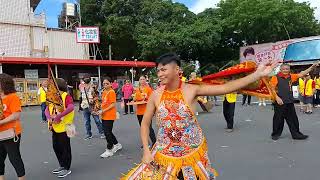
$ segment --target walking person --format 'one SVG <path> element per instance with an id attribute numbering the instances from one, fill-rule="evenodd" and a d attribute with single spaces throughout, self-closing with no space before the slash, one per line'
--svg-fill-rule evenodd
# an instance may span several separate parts
<path id="1" fill-rule="evenodd" d="M 309 136 L 301 133 L 300 131 L 298 118 L 295 109 L 294 104 L 294 100 L 292 90 L 292 83 L 296 81 L 300 78 L 308 74 L 313 69 L 319 65 L 316 63 L 306 70 L 301 72 L 298 74 L 290 74 L 290 66 L 287 64 L 282 64 L 280 68 L 280 72 L 275 76 L 272 77 L 270 83 L 273 87 L 277 93 L 276 100 L 274 104 L 273 128 L 271 136 L 273 140 L 278 140 L 282 133 L 284 125 L 284 120 L 286 120 L 293 139 L 302 140 L 307 139 Z"/>
<path id="2" fill-rule="evenodd" d="M 134 90 L 133 86 L 130 82 L 130 80 L 126 80 L 125 83 L 122 88 L 123 98 L 124 103 L 125 107 L 125 110 L 124 115 L 128 114 L 128 109 L 130 109 L 130 114 L 131 114 L 135 113 L 133 111 L 133 105 L 129 105 L 128 107 L 127 103 L 131 101 L 132 101 L 132 95 Z"/>
<path id="3" fill-rule="evenodd" d="M 94 101 L 93 96 L 94 90 L 91 84 L 90 85 L 91 80 L 90 77 L 85 77 L 84 80 L 84 85 L 83 90 L 81 93 L 82 100 L 81 105 L 82 110 L 83 108 L 83 115 L 85 122 L 86 133 L 86 137 L 83 139 L 87 140 L 92 139 L 93 135 L 91 129 L 91 116 L 92 116 L 97 127 L 100 138 L 105 138 L 101 121 L 100 120 L 99 115 L 92 113 L 92 109 L 93 109 L 92 105 Z"/>
<path id="4" fill-rule="evenodd" d="M 318 108 L 320 107 L 320 74 L 319 72 L 318 76 L 317 76 L 314 78 L 316 90 L 315 97 L 315 107 Z"/>
<path id="5" fill-rule="evenodd" d="M 316 91 L 315 87 L 315 83 L 313 79 L 312 81 L 310 74 L 309 73 L 305 76 L 304 95 L 304 103 L 306 106 L 305 111 L 303 111 L 307 114 L 312 114 L 313 103 L 314 95 Z"/>
<path id="6" fill-rule="evenodd" d="M 224 117 L 227 123 L 226 133 L 227 132 L 233 132 L 234 118 L 235 105 L 237 98 L 237 93 L 229 93 L 224 96 L 223 107 L 223 111 Z"/>
<path id="7" fill-rule="evenodd" d="M 145 101 L 147 102 L 152 93 L 152 90 L 148 84 L 147 84 L 145 76 L 141 76 L 139 79 L 139 86 L 135 91 L 134 97 L 134 101 Z M 146 104 L 139 104 L 138 103 L 136 112 L 138 121 L 140 126 L 143 118 L 143 116 L 146 110 Z M 155 144 L 156 140 L 156 138 L 154 130 L 151 122 L 150 126 L 150 130 L 149 128 L 150 133 L 149 136 L 151 140 L 151 147 Z"/>
<path id="8" fill-rule="evenodd" d="M 305 108 L 304 107 L 304 97 L 305 81 L 305 77 L 302 77 L 298 79 L 298 84 L 299 100 L 300 108 L 300 112 L 304 112 Z"/>
<path id="9" fill-rule="evenodd" d="M 5 168 L 5 161 L 7 156 L 9 157 L 9 161 L 13 166 L 15 170 L 19 180 L 25 180 L 25 169 L 23 161 L 21 157 L 20 148 L 21 135 L 22 129 L 21 122 L 21 103 L 19 97 L 17 96 L 13 79 L 11 76 L 3 73 L 4 74 L 0 74 L 0 94 L 1 98 L 0 107 L 0 111 L 3 113 L 0 113 L 0 129 L 0 134 L 11 129 L 13 129 L 15 133 L 15 136 L 9 139 L 5 140 L 0 140 L 0 180 L 4 180 Z"/>
<path id="10" fill-rule="evenodd" d="M 42 122 L 46 122 L 47 120 L 45 115 L 46 105 L 46 96 L 47 86 L 47 82 L 46 80 L 42 82 L 41 85 L 41 86 L 38 91 L 38 94 L 41 105 L 41 112 L 42 118 Z"/>
<path id="11" fill-rule="evenodd" d="M 113 131 L 113 125 L 117 118 L 116 101 L 116 95 L 114 90 L 112 89 L 111 80 L 109 77 L 105 77 L 103 81 L 103 87 L 104 89 L 102 95 L 102 102 L 101 106 L 102 108 L 99 114 L 101 114 L 102 119 L 102 123 L 107 143 L 107 147 L 104 153 L 100 155 L 100 157 L 105 158 L 115 155 L 113 154 L 122 149 L 122 145 L 118 142 L 115 136 L 112 131 Z"/>
<path id="12" fill-rule="evenodd" d="M 258 100 L 259 102 L 258 106 L 266 106 L 266 99 L 264 98 L 260 98 L 259 96 Z"/>
<path id="13" fill-rule="evenodd" d="M 249 95 L 243 94 L 242 105 L 246 105 L 246 101 L 248 98 L 247 105 L 249 105 L 250 107 L 251 103 L 251 96 Z"/>
<path id="14" fill-rule="evenodd" d="M 49 130 L 52 131 L 52 141 L 53 149 L 57 158 L 59 163 L 59 167 L 53 170 L 52 173 L 57 175 L 58 178 L 63 178 L 71 174 L 71 169 L 70 171 L 71 166 L 72 156 L 71 150 L 70 139 L 67 135 L 66 131 L 66 127 L 72 124 L 74 119 L 74 105 L 72 96 L 68 92 L 67 84 L 64 79 L 55 79 L 60 92 L 63 103 L 63 110 L 56 115 L 55 104 L 50 103 L 46 110 L 46 115 L 48 120 L 49 126 Z"/>
<path id="15" fill-rule="evenodd" d="M 207 154 L 207 144 L 206 139 L 194 113 L 194 109 L 190 108 L 195 106 L 197 96 L 212 96 L 226 94 L 233 92 L 246 86 L 269 74 L 275 65 L 269 66 L 260 65 L 255 72 L 243 78 L 220 85 L 199 85 L 187 84 L 181 81 L 179 74 L 181 64 L 180 59 L 176 54 L 168 53 L 157 59 L 157 74 L 163 86 L 153 92 L 148 101 L 147 107 L 141 125 L 141 138 L 143 145 L 143 150 L 142 165 L 129 172 L 129 174 L 121 179 L 133 179 L 139 176 L 143 176 L 144 165 L 148 165 L 163 170 L 158 172 L 171 179 L 215 179 L 217 173 L 213 168 Z M 150 150 L 148 141 L 149 137 L 151 121 L 154 115 L 157 119 L 159 128 L 157 137 L 156 148 Z"/>

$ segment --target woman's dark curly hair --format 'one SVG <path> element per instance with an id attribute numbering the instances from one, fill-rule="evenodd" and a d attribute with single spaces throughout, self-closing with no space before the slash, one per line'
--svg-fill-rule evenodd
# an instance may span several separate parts
<path id="1" fill-rule="evenodd" d="M 13 77 L 7 74 L 3 73 L 1 74 L 0 75 L 0 88 L 2 92 L 6 95 L 13 93 L 17 92 L 16 91 L 14 82 Z"/>

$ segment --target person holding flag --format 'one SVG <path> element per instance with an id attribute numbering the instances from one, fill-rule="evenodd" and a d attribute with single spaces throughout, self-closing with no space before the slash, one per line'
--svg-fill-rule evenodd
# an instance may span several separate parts
<path id="1" fill-rule="evenodd" d="M 49 129 L 52 133 L 52 139 L 53 149 L 55 153 L 58 160 L 60 166 L 52 171 L 53 174 L 57 174 L 57 177 L 63 178 L 71 174 L 71 169 L 70 171 L 71 165 L 72 157 L 70 141 L 70 137 L 68 137 L 67 132 L 68 127 L 73 123 L 74 117 L 74 106 L 72 97 L 67 92 L 67 83 L 62 79 L 54 79 L 50 71 L 49 78 L 47 96 L 47 100 L 48 106 L 46 109 L 46 116 L 48 120 L 48 125 Z"/>

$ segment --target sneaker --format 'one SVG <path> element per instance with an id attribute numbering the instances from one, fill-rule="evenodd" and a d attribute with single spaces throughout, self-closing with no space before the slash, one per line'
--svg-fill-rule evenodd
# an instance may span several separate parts
<path id="1" fill-rule="evenodd" d="M 93 136 L 92 135 L 88 135 L 83 139 L 85 140 L 89 140 L 93 138 Z"/>
<path id="2" fill-rule="evenodd" d="M 263 106 L 266 106 L 266 103 L 264 101 Z"/>
<path id="3" fill-rule="evenodd" d="M 274 139 L 275 141 L 279 139 L 281 137 L 279 136 L 273 136 L 271 137 L 273 141 Z"/>
<path id="4" fill-rule="evenodd" d="M 106 151 L 102 154 L 100 156 L 101 158 L 105 158 L 113 156 L 113 151 L 112 150 L 106 149 Z"/>
<path id="5" fill-rule="evenodd" d="M 100 137 L 101 139 L 105 139 L 107 137 L 103 134 L 101 134 Z"/>
<path id="6" fill-rule="evenodd" d="M 292 138 L 295 140 L 304 140 L 308 138 L 310 136 L 307 135 L 303 135 L 303 134 Z"/>
<path id="7" fill-rule="evenodd" d="M 123 113 L 123 115 L 127 115 L 129 113 Z"/>
<path id="8" fill-rule="evenodd" d="M 262 106 L 262 103 L 259 103 L 258 106 Z"/>
<path id="9" fill-rule="evenodd" d="M 54 174 L 58 174 L 64 170 L 64 168 L 62 167 L 60 167 L 55 169 L 51 172 Z"/>
<path id="10" fill-rule="evenodd" d="M 63 178 L 69 175 L 70 173 L 71 175 L 71 170 L 65 170 L 65 169 L 61 171 L 58 175 L 59 178 Z"/>
<path id="11" fill-rule="evenodd" d="M 111 151 L 114 153 L 118 152 L 117 151 L 122 149 L 122 146 L 119 142 L 118 144 L 114 145 Z"/>
<path id="12" fill-rule="evenodd" d="M 134 112 L 130 112 L 130 114 L 134 114 Z"/>
<path id="13" fill-rule="evenodd" d="M 225 130 L 228 134 L 229 133 L 233 132 L 233 129 L 227 129 Z"/>

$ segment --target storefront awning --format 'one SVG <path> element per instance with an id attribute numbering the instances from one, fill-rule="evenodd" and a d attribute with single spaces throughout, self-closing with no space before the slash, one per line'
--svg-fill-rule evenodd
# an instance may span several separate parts
<path id="1" fill-rule="evenodd" d="M 5 64 L 31 64 L 60 65 L 81 66 L 94 66 L 99 67 L 97 66 L 106 67 L 108 66 L 113 67 L 139 67 L 143 68 L 148 67 L 155 67 L 156 63 L 152 62 L 136 61 L 129 61 L 109 60 L 92 60 L 72 59 L 67 59 L 47 58 L 41 58 L 11 57 L 0 57 L 0 63 Z"/>

